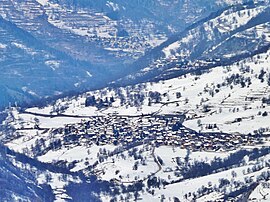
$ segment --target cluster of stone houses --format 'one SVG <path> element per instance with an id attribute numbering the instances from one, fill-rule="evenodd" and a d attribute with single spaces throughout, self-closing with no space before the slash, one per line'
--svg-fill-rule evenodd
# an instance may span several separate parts
<path id="1" fill-rule="evenodd" d="M 187 128 L 182 125 L 183 117 L 178 115 L 162 115 L 152 116 L 137 116 L 133 117 L 125 116 L 107 116 L 93 117 L 76 124 L 69 124 L 62 128 L 56 129 L 52 131 L 52 135 L 57 135 L 61 134 L 66 145 L 73 143 L 89 145 L 93 144 L 102 145 L 110 144 L 119 145 L 126 145 L 137 142 L 140 143 L 154 142 L 157 146 L 162 145 L 169 145 L 189 149 L 195 151 L 203 150 L 206 151 L 219 151 L 232 150 L 240 146 L 249 145 L 254 145 L 262 142 L 262 137 L 257 134 L 250 134 L 246 135 L 236 134 L 212 133 L 198 133 Z"/>

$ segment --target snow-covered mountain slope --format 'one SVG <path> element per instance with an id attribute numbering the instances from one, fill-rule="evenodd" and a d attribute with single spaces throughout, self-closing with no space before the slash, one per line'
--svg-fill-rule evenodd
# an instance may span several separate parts
<path id="1" fill-rule="evenodd" d="M 172 37 L 136 62 L 133 66 L 133 71 L 131 75 L 119 80 L 116 84 L 124 84 L 134 82 L 150 80 L 166 78 L 172 78 L 190 71 L 212 68 L 217 66 L 231 64 L 244 58 L 249 57 L 258 53 L 267 51 L 269 47 L 269 7 L 268 2 L 262 2 L 256 3 L 252 2 L 247 4 L 234 6 L 221 10 L 194 24 L 181 33 Z"/>
<path id="2" fill-rule="evenodd" d="M 133 36 L 125 35 L 125 31 L 116 21 L 109 18 L 102 13 L 92 9 L 80 9 L 76 10 L 68 8 L 59 4 L 46 2 L 38 2 L 33 0 L 19 1 L 3 0 L 0 5 L 1 37 L 0 45 L 1 57 L 1 85 L 0 108 L 9 104 L 29 102 L 42 97 L 58 95 L 63 92 L 74 91 L 79 91 L 103 85 L 108 81 L 113 79 L 118 78 L 119 74 L 124 74 L 122 70 L 124 63 L 132 62 L 135 58 L 140 56 L 145 50 L 157 45 L 166 39 L 165 34 L 153 33 L 153 28 L 140 27 L 129 22 L 125 22 L 134 31 L 129 33 Z M 139 36 L 134 39 L 133 35 Z"/>
<path id="3" fill-rule="evenodd" d="M 91 117 L 95 118 L 104 117 L 104 121 L 109 120 L 113 117 L 123 117 L 139 119 L 152 115 L 154 116 L 172 114 L 185 115 L 184 125 L 198 132 L 218 132 L 247 134 L 266 133 L 269 129 L 268 121 L 269 105 L 269 89 L 270 73 L 268 67 L 270 62 L 269 59 L 270 51 L 265 53 L 259 54 L 250 58 L 244 59 L 231 65 L 217 67 L 213 69 L 203 71 L 199 74 L 188 74 L 172 79 L 156 82 L 143 83 L 132 86 L 116 88 L 107 88 L 89 92 L 73 98 L 65 98 L 58 100 L 52 105 L 47 106 L 43 108 L 31 108 L 21 112 L 11 111 L 10 119 L 12 124 L 16 129 L 25 128 L 33 128 L 36 123 L 33 118 L 39 118 L 38 126 L 42 128 L 47 128 L 62 127 L 70 123 L 78 123 L 82 119 Z M 215 127 L 209 127 L 209 125 L 215 125 Z M 179 121 L 183 120 L 180 116 Z"/>
<path id="4" fill-rule="evenodd" d="M 59 94 L 62 91 L 77 89 L 88 86 L 90 82 L 95 83 L 100 75 L 89 63 L 77 61 L 64 53 L 47 46 L 28 33 L 0 17 L 0 40 L 1 46 L 0 50 L 1 54 L 0 58 L 1 72 L 1 87 L 0 106 L 1 108 L 15 102 L 24 103 L 39 99 L 46 96 Z"/>
<path id="5" fill-rule="evenodd" d="M 166 30 L 171 31 L 178 31 L 187 25 L 193 24 L 196 21 L 208 15 L 212 12 L 222 7 L 230 5 L 239 4 L 245 2 L 241 0 L 237 1 L 221 1 L 215 0 L 203 1 L 187 0 L 183 1 L 173 0 L 140 0 L 136 1 L 130 0 L 125 1 L 117 0 L 109 0 L 111 1 L 104 0 L 98 1 L 91 0 L 86 2 L 82 0 L 81 0 L 71 2 L 67 1 L 61 1 L 66 4 L 70 5 L 86 7 L 95 8 L 105 11 L 109 16 L 118 18 L 123 19 L 127 18 L 133 20 L 131 21 L 139 22 L 144 19 L 148 19 L 155 24 L 158 24 Z"/>
<path id="6" fill-rule="evenodd" d="M 56 1 L 52 0 L 44 1 L 29 0 L 25 1 L 18 1 L 4 0 L 0 6 L 0 13 L 3 18 L 14 23 L 19 27 L 28 31 L 36 37 L 44 41 L 52 46 L 77 58 L 89 61 L 93 63 L 110 64 L 117 63 L 117 58 L 121 61 L 129 62 L 134 58 L 142 56 L 144 52 L 158 45 L 166 39 L 171 33 L 183 30 L 189 25 L 217 10 L 218 9 L 228 5 L 239 3 L 241 1 L 222 2 L 214 0 L 207 3 L 199 1 L 156 1 L 90 1 Z M 165 15 L 164 10 L 169 11 Z M 82 43 L 86 46 L 82 49 Z"/>
<path id="7" fill-rule="evenodd" d="M 69 91 L 78 91 L 100 87 L 108 81 L 111 81 L 127 74 L 129 69 L 133 69 L 130 65 L 145 54 L 162 43 L 174 33 L 184 30 L 187 26 L 217 10 L 232 4 L 241 3 L 237 1 L 222 2 L 214 0 L 207 3 L 199 1 L 125 1 L 75 1 L 31 0 L 22 1 L 14 0 L 3 0 L 0 5 L 1 27 L 1 37 L 0 45 L 2 70 L 4 69 L 2 78 L 7 76 L 9 80 L 1 79 L 2 90 L 0 107 L 7 106 L 8 103 L 23 102 L 29 102 L 36 98 L 58 94 Z M 30 70 L 34 82 L 28 83 Z M 74 75 L 71 77 L 67 78 L 67 74 Z M 162 10 L 170 11 L 165 14 Z M 22 80 L 20 77 L 28 78 Z M 7 29 L 6 25 L 11 28 Z"/>
<path id="8" fill-rule="evenodd" d="M 54 201 L 54 196 L 51 187 L 48 185 L 43 184 L 37 185 L 36 179 L 34 173 L 29 170 L 26 166 L 24 168 L 15 166 L 14 162 L 19 163 L 15 160 L 6 155 L 6 150 L 1 144 L 0 153 L 0 182 L 1 186 L 0 195 L 0 200 L 3 201 L 42 201 L 45 197 L 49 201 Z"/>
<path id="9" fill-rule="evenodd" d="M 150 201 L 154 200 L 167 201 L 246 201 L 270 200 L 268 195 L 270 175 L 270 144 L 269 139 L 270 87 L 269 12 L 268 2 L 255 2 L 247 4 L 229 7 L 219 11 L 191 26 L 179 35 L 174 36 L 143 56 L 130 69 L 144 69 L 136 74 L 114 82 L 107 87 L 68 97 L 64 97 L 43 105 L 39 104 L 30 108 L 8 107 L 3 113 L 4 117 L 0 130 L 0 142 L 8 148 L 9 161 L 20 170 L 26 162 L 28 171 L 36 174 L 31 182 L 38 186 L 46 183 L 51 186 L 56 201 L 126 201 L 137 200 Z M 104 1 L 96 2 L 92 1 L 91 7 L 84 5 L 84 1 L 73 1 L 72 5 L 64 1 L 48 1 L 38 0 L 39 4 L 35 1 L 25 1 L 31 5 L 37 5 L 35 14 L 27 13 L 22 4 L 21 12 L 26 12 L 29 19 L 37 14 L 37 10 L 42 10 L 45 20 L 59 35 L 67 37 L 64 46 L 69 47 L 71 37 L 82 42 L 87 39 L 91 43 L 100 45 L 94 38 L 102 37 L 105 41 L 112 39 L 110 32 L 119 32 L 114 29 L 118 21 L 129 14 L 121 11 L 126 4 L 121 1 L 106 1 L 106 9 L 97 12 L 98 8 L 103 8 Z M 8 38 L 2 37 L 0 46 L 6 58 L 10 55 L 20 64 L 23 60 L 21 49 L 41 64 L 53 65 L 53 71 L 65 76 L 65 65 L 56 67 L 54 62 L 60 53 L 66 56 L 66 61 L 72 61 L 81 50 L 77 49 L 72 53 L 68 50 L 60 51 L 50 44 L 54 36 L 48 40 L 39 38 L 45 33 L 34 30 L 33 22 L 25 25 L 14 13 L 1 21 L 8 25 L 7 19 L 16 24 L 15 29 L 26 35 L 32 40 L 42 41 L 41 46 L 33 46 L 32 41 L 22 41 L 18 35 L 9 33 Z M 84 22 L 94 18 L 100 27 L 93 36 L 92 26 Z M 85 74 L 95 81 L 100 69 L 93 68 Z M 69 67 L 70 72 L 79 82 L 81 77 L 76 71 L 76 67 Z M 116 87 L 120 82 L 133 82 L 137 84 Z M 51 62 L 39 57 L 41 53 L 47 53 Z M 127 31 L 122 20 L 121 34 L 125 35 Z M 165 1 L 159 1 L 158 5 L 171 6 Z M 99 46 L 100 50 L 106 49 L 109 44 Z M 102 76 L 98 82 L 107 83 Z M 143 22 L 130 16 L 130 20 Z M 76 18 L 77 24 L 73 24 L 72 18 Z M 151 80 L 146 82 L 138 83 L 139 80 Z M 138 48 L 142 54 L 147 50 Z M 109 14 L 110 9 L 118 12 Z M 2 26 L 7 36 L 6 26 Z M 121 40 L 117 36 L 112 40 Z M 127 52 L 131 50 L 127 44 Z M 190 1 L 184 1 L 186 6 Z M 230 4 L 235 1 L 225 1 Z M 26 29 L 27 33 L 19 31 Z M 33 34 L 33 39 L 27 34 Z M 79 54 L 81 60 L 85 57 Z M 158 9 L 153 5 L 153 10 Z M 129 7 L 124 8 L 129 11 Z"/>
<path id="10" fill-rule="evenodd" d="M 115 57 L 109 55 L 109 53 L 87 38 L 80 35 L 81 34 L 76 32 L 78 26 L 78 30 L 83 29 L 87 29 L 87 26 L 91 26 L 91 23 L 87 23 L 88 21 L 99 22 L 106 25 L 106 19 L 96 13 L 90 11 L 86 12 L 80 11 L 76 12 L 67 8 L 63 8 L 57 4 L 53 4 L 47 7 L 34 0 L 20 1 L 16 1 L 4 0 L 0 6 L 0 11 L 1 15 L 4 19 L 13 23 L 20 28 L 28 32 L 49 46 L 66 53 L 76 59 L 82 60 L 101 65 L 105 63 L 108 64 L 117 62 Z M 65 21 L 69 21 L 70 25 L 66 25 Z M 73 27 L 72 23 L 78 25 Z M 99 23 L 95 25 L 99 27 Z M 87 24 L 86 28 L 85 28 L 85 24 Z M 105 56 L 102 59 L 101 56 Z"/>
<path id="11" fill-rule="evenodd" d="M 47 163 L 42 163 L 36 159 L 30 158 L 23 154 L 17 153 L 1 144 L 0 147 L 0 170 L 1 172 L 0 177 L 1 191 L 0 200 L 3 201 L 60 201 L 69 201 L 74 199 L 70 196 L 76 192 L 77 187 L 71 186 L 74 184 L 79 184 L 81 189 L 84 189 L 83 184 L 87 181 L 88 186 L 93 186 L 97 189 L 91 191 L 93 192 L 87 194 L 87 198 L 79 197 L 83 200 L 100 201 L 96 196 L 97 192 L 104 190 L 104 185 L 108 186 L 108 182 L 100 180 L 97 181 L 95 176 L 84 177 L 81 172 L 72 172 L 64 166 L 58 165 L 54 165 Z"/>
<path id="12" fill-rule="evenodd" d="M 2 125 L 2 133 L 1 138 L 5 145 L 20 153 L 24 153 L 30 157 L 34 157 L 43 162 L 55 165 L 63 165 L 73 172 L 81 171 L 86 175 L 96 175 L 100 180 L 113 182 L 112 187 L 122 186 L 119 194 L 110 194 L 106 192 L 99 194 L 103 201 L 121 197 L 140 198 L 147 201 L 151 198 L 171 200 L 175 197 L 182 201 L 189 201 L 195 199 L 205 201 L 214 196 L 215 200 L 227 200 L 231 198 L 242 200 L 249 198 L 255 200 L 265 197 L 263 193 L 269 183 L 269 124 L 268 119 L 270 111 L 269 102 L 269 96 L 270 72 L 268 68 L 270 52 L 260 53 L 229 65 L 217 67 L 199 72 L 191 73 L 175 78 L 156 82 L 148 82 L 126 87 L 114 88 L 110 87 L 94 91 L 90 91 L 82 95 L 60 99 L 49 105 L 41 108 L 35 107 L 24 110 L 13 108 L 7 110 L 8 116 Z M 124 191 L 125 186 L 138 186 L 137 192 L 132 189 L 133 196 Z M 80 186 L 78 182 L 72 186 Z"/>

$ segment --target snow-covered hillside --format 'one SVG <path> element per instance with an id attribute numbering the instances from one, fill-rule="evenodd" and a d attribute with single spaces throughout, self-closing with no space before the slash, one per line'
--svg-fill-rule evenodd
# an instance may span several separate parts
<path id="1" fill-rule="evenodd" d="M 268 68 L 270 51 L 268 51 L 226 66 L 221 66 L 198 73 L 191 73 L 172 79 L 117 88 L 110 87 L 90 92 L 74 97 L 63 98 L 50 105 L 40 108 L 36 107 L 23 110 L 12 108 L 7 110 L 8 116 L 3 125 L 2 141 L 11 149 L 37 159 L 42 162 L 67 165 L 70 170 L 75 172 L 80 171 L 87 175 L 96 175 L 100 180 L 129 185 L 139 183 L 152 187 L 145 192 L 138 192 L 140 197 L 147 201 L 153 195 L 157 198 L 164 197 L 169 200 L 175 197 L 181 200 L 190 200 L 195 197 L 202 201 L 206 201 L 208 197 L 225 198 L 235 194 L 241 198 L 249 197 L 254 199 L 264 196 L 258 194 L 258 189 L 268 183 L 261 176 L 268 176 L 269 170 L 268 150 L 269 146 L 269 126 L 268 117 L 270 112 L 269 99 L 270 72 Z M 225 162 L 221 167 L 226 170 L 189 180 L 195 174 L 182 170 L 187 167 L 212 164 L 217 161 Z M 227 167 L 226 163 L 234 155 L 241 156 L 243 163 L 235 162 L 237 168 Z M 259 148 L 263 151 L 258 159 L 253 157 L 254 151 Z M 183 186 L 193 186 L 189 190 L 185 189 L 176 193 L 176 189 Z M 112 197 L 105 194 L 102 199 L 107 200 Z M 259 168 L 253 166 L 257 163 L 263 161 Z M 162 186 L 161 190 L 156 190 L 155 186 Z M 248 174 L 244 170 L 252 170 Z M 221 181 L 224 177 L 228 182 Z M 191 196 L 189 192 L 197 193 Z M 229 191 L 224 187 L 231 187 Z M 253 160 L 248 161 L 247 156 Z M 151 183 L 160 185 L 147 185 Z M 241 154 L 245 151 L 246 155 Z M 238 191 L 242 193 L 237 195 Z"/>
<path id="2" fill-rule="evenodd" d="M 165 1 L 131 1 L 127 2 L 117 1 L 67 1 L 43 0 L 2 0 L 0 4 L 0 49 L 1 53 L 0 62 L 2 69 L 0 108 L 17 103 L 26 104 L 48 96 L 53 96 L 72 91 L 78 91 L 100 87 L 113 80 L 127 74 L 130 65 L 147 52 L 158 46 L 168 39 L 171 35 L 184 29 L 189 25 L 205 17 L 218 9 L 236 2 L 218 3 L 214 0 L 208 5 L 192 0 L 186 2 L 172 1 L 173 5 Z M 170 16 L 158 14 L 164 9 L 171 9 Z M 33 82 L 27 82 L 30 78 Z"/>
<path id="3" fill-rule="evenodd" d="M 203 71 L 199 74 L 188 74 L 172 79 L 156 82 L 143 83 L 133 86 L 114 88 L 107 88 L 95 91 L 91 91 L 77 97 L 60 99 L 53 105 L 47 106 L 43 108 L 29 108 L 24 112 L 16 114 L 15 120 L 23 120 L 21 121 L 14 121 L 16 128 L 20 128 L 23 121 L 30 127 L 34 127 L 34 117 L 39 118 L 39 127 L 50 127 L 63 126 L 66 124 L 75 122 L 78 120 L 92 116 L 144 116 L 154 114 L 166 115 L 167 114 L 185 114 L 186 118 L 184 125 L 195 130 L 202 132 L 210 131 L 230 133 L 243 133 L 245 134 L 258 132 L 263 127 L 267 134 L 268 128 L 267 124 L 269 109 L 269 92 L 270 72 L 268 67 L 270 63 L 269 51 L 227 66 L 222 66 L 212 69 Z M 86 100 L 93 96 L 96 100 L 90 105 L 85 107 Z M 207 128 L 212 124 L 216 124 L 215 128 Z"/>
<path id="4" fill-rule="evenodd" d="M 181 25 L 176 23 L 184 16 L 166 22 L 167 16 L 156 16 L 155 12 L 167 8 L 170 17 L 179 11 L 182 15 L 188 9 L 192 12 L 186 16 L 186 24 L 204 16 L 206 7 L 211 9 L 241 1 L 209 1 L 211 6 L 200 1 L 157 1 L 99 1 L 65 1 L 43 0 L 12 1 L 4 0 L 0 7 L 0 31 L 4 34 L 0 36 L 0 63 L 7 66 L 7 61 L 13 62 L 16 68 L 3 68 L 3 74 L 10 76 L 15 75 L 13 81 L 20 86 L 22 91 L 34 96 L 41 96 L 50 92 L 43 84 L 45 83 L 52 87 L 55 94 L 61 95 L 58 86 L 54 86 L 55 78 L 62 89 L 74 87 L 78 89 L 96 87 L 83 93 L 76 93 L 56 99 L 48 99 L 31 107 L 23 107 L 16 103 L 8 106 L 0 115 L 0 182 L 11 179 L 12 184 L 17 183 L 21 185 L 2 200 L 28 200 L 33 195 L 40 200 L 42 190 L 53 201 L 203 201 L 268 201 L 270 183 L 270 56 L 269 5 L 267 1 L 253 2 L 224 8 L 190 26 L 182 32 L 169 37 Z M 16 89 L 8 86 L 11 81 L 2 79 L 4 88 L 0 92 L 22 96 Z M 120 80 L 116 75 L 119 69 L 111 69 L 114 65 L 118 66 L 122 61 L 127 68 L 124 75 L 134 72 Z M 50 77 L 37 80 L 39 88 L 34 88 L 30 83 L 31 77 L 39 75 L 40 71 Z M 130 13 L 132 7 L 142 9 L 143 15 L 136 17 L 136 12 Z M 118 79 L 107 85 L 109 77 Z M 165 22 L 168 26 L 168 30 L 163 27 Z M 96 66 L 88 61 L 101 65 Z M 40 66 L 34 66 L 37 61 Z M 19 194 L 23 189 L 25 194 Z M 44 27 L 51 29 L 47 32 Z M 101 63 L 110 65 L 105 67 Z M 26 80 L 29 84 L 23 85 Z M 127 65 L 135 61 L 131 66 Z M 198 7 L 202 8 L 195 12 Z"/>
<path id="5" fill-rule="evenodd" d="M 87 89 L 92 89 L 105 86 L 109 82 L 122 77 L 135 70 L 145 69 L 145 65 L 136 64 L 138 60 L 153 62 L 143 58 L 150 53 L 166 53 L 170 59 L 169 53 L 174 52 L 169 45 L 176 35 L 178 40 L 182 34 L 178 32 L 185 31 L 187 36 L 175 43 L 183 43 L 181 47 L 186 54 L 193 51 L 189 47 L 185 48 L 185 43 L 193 40 L 195 45 L 201 37 L 200 33 L 191 37 L 190 33 L 201 31 L 196 28 L 191 32 L 187 27 L 202 19 L 205 26 L 202 31 L 209 31 L 209 37 L 217 23 L 215 18 L 207 23 L 210 18 L 206 18 L 211 12 L 218 16 L 218 8 L 224 10 L 220 17 L 220 29 L 229 28 L 234 30 L 242 26 L 250 20 L 265 11 L 266 7 L 263 3 L 257 5 L 253 8 L 238 6 L 230 8 L 225 7 L 229 5 L 234 5 L 242 2 L 236 1 L 223 2 L 212 0 L 207 3 L 193 0 L 185 1 L 130 1 L 126 2 L 118 1 L 91 1 L 87 4 L 83 1 L 28 0 L 24 1 L 3 0 L 0 5 L 0 29 L 1 33 L 0 44 L 1 53 L 0 62 L 3 69 L 3 77 L 8 78 L 2 82 L 0 101 L 0 107 L 7 106 L 9 102 L 13 105 L 17 103 L 29 103 L 48 96 L 53 96 L 72 91 L 81 91 Z M 167 65 L 156 62 L 146 68 L 150 69 L 154 66 Z M 260 28 L 261 32 L 265 32 L 266 28 L 262 24 Z M 163 9 L 169 11 L 165 14 L 159 15 Z M 28 83 L 29 77 L 35 82 Z M 233 27 L 229 27 L 230 22 L 233 22 Z M 180 53 L 172 54 L 178 57 Z M 265 43 L 262 41 L 258 48 Z"/>
<path id="6" fill-rule="evenodd" d="M 191 71 L 203 69 L 207 69 L 213 67 L 229 65 L 244 58 L 252 56 L 265 51 L 269 48 L 269 6 L 267 2 L 255 2 L 247 4 L 236 6 L 221 10 L 194 24 L 182 32 L 175 36 L 170 38 L 164 43 L 153 51 L 147 54 L 132 66 L 132 73 L 124 78 L 119 79 L 116 83 L 121 85 L 129 83 L 135 83 L 139 81 L 154 81 L 160 79 L 166 79 L 176 77 Z"/>

